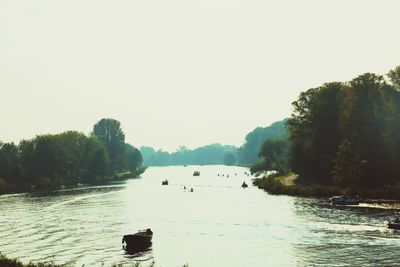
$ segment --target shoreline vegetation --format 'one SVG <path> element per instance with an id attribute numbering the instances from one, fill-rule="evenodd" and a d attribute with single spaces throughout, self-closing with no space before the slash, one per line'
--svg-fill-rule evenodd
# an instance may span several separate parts
<path id="1" fill-rule="evenodd" d="M 272 194 L 281 194 L 306 197 L 324 197 L 343 194 L 350 195 L 358 195 L 365 199 L 385 199 L 400 200 L 400 65 L 384 75 L 365 73 L 347 82 L 332 82 L 301 92 L 297 100 L 292 103 L 293 111 L 286 123 L 289 135 L 287 140 L 265 140 L 260 149 L 259 154 L 260 161 L 251 167 L 251 173 L 258 176 L 271 170 L 275 170 L 277 174 L 271 174 L 265 177 L 254 179 L 254 184 L 260 188 Z M 282 183 L 290 169 L 299 176 L 294 184 L 288 184 Z"/>
<path id="2" fill-rule="evenodd" d="M 0 252 L 0 267 L 71 267 L 74 265 L 68 264 L 56 264 L 53 262 L 42 262 L 36 263 L 30 262 L 25 264 L 20 261 L 16 259 L 11 259 L 6 256 Z M 144 264 L 140 262 L 126 263 L 115 263 L 110 266 L 113 267 L 153 267 L 155 266 L 155 262 L 153 261 L 147 264 Z M 186 264 L 182 265 L 182 267 L 188 267 L 190 266 L 186 263 Z M 103 266 L 105 265 L 101 263 L 99 265 Z"/>
<path id="3" fill-rule="evenodd" d="M 142 165 L 143 159 L 140 150 L 125 142 L 125 135 L 119 122 L 113 119 L 102 119 L 94 125 L 92 132 L 88 135 L 75 131 L 68 131 L 58 134 L 39 135 L 32 139 L 20 141 L 17 145 L 13 143 L 0 143 L 0 194 L 46 191 L 50 191 L 65 188 L 73 188 L 81 184 L 90 185 L 100 185 L 140 176 L 147 169 Z"/>
<path id="4" fill-rule="evenodd" d="M 303 197 L 330 197 L 334 195 L 358 195 L 365 199 L 374 200 L 377 202 L 400 201 L 400 186 L 387 185 L 377 188 L 357 188 L 343 187 L 335 185 L 307 184 L 303 184 L 300 178 L 291 172 L 285 175 L 280 175 L 272 174 L 258 178 L 253 178 L 253 185 L 273 195 L 283 195 Z M 291 180 L 294 176 L 296 176 L 296 179 Z"/>

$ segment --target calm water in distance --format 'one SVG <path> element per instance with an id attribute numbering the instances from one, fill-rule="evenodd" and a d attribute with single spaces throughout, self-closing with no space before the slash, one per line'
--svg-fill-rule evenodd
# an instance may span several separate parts
<path id="1" fill-rule="evenodd" d="M 400 232 L 387 229 L 385 223 L 393 218 L 397 210 L 380 209 L 363 206 L 356 208 L 335 208 L 328 206 L 325 199 L 308 199 L 284 196 L 272 196 L 251 185 L 251 177 L 245 176 L 246 168 L 222 166 L 178 166 L 174 167 L 154 167 L 147 169 L 140 179 L 132 179 L 121 184 L 82 188 L 46 193 L 8 195 L 0 196 L 0 251 L 10 257 L 19 259 L 24 262 L 33 261 L 54 261 L 61 264 L 68 263 L 78 266 L 109 266 L 113 263 L 141 261 L 146 265 L 155 260 L 156 266 L 177 267 L 187 263 L 192 267 L 203 266 L 372 266 L 380 265 L 391 266 L 399 265 Z M 152 250 L 138 255 L 126 255 L 121 247 L 122 236 L 149 227 L 154 231 Z M 240 188 L 243 180 L 250 185 L 247 189 Z M 169 186 L 160 185 L 163 179 L 169 179 Z M 196 169 L 202 173 L 199 177 L 191 176 Z M 190 187 L 194 189 L 193 193 L 189 192 Z"/>

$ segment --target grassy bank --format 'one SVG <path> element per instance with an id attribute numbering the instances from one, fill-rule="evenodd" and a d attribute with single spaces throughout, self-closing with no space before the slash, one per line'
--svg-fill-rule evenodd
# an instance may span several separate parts
<path id="1" fill-rule="evenodd" d="M 0 254 L 0 267 L 68 267 L 73 265 L 59 265 L 52 263 L 54 262 L 36 263 L 32 263 L 32 262 L 25 264 L 15 259 L 10 259 L 1 253 Z M 146 265 L 145 263 L 145 265 L 138 262 L 130 263 L 115 263 L 110 266 L 113 267 L 152 267 L 156 266 L 154 261 Z M 189 264 L 185 264 L 181 267 L 189 267 Z M 104 266 L 103 264 L 99 263 L 99 266 Z"/>
<path id="2" fill-rule="evenodd" d="M 57 265 L 53 263 L 30 263 L 25 264 L 15 259 L 10 259 L 8 258 L 4 255 L 0 253 L 0 267 L 60 267 L 63 265 Z"/>
<path id="3" fill-rule="evenodd" d="M 285 195 L 307 197 L 329 197 L 335 195 L 347 194 L 348 195 L 358 195 L 363 198 L 368 199 L 387 199 L 400 200 L 400 185 L 386 185 L 375 188 L 364 188 L 360 187 L 356 188 L 342 187 L 331 185 L 309 184 L 302 184 L 298 179 L 294 185 L 284 185 L 285 178 L 286 178 L 294 174 L 290 173 L 283 176 L 270 175 L 267 177 L 253 179 L 253 184 L 267 192 L 274 195 Z"/>

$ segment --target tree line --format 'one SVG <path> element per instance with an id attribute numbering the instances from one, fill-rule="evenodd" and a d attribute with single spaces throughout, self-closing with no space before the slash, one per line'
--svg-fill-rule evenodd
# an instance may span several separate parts
<path id="1" fill-rule="evenodd" d="M 214 164 L 237 165 L 243 165 L 248 166 L 255 163 L 259 160 L 258 153 L 265 140 L 287 140 L 289 135 L 287 129 L 286 120 L 282 120 L 274 123 L 266 127 L 258 127 L 246 135 L 245 140 L 242 146 L 238 147 L 230 145 L 222 145 L 217 143 L 199 147 L 194 149 L 189 149 L 184 146 L 179 147 L 176 152 L 169 152 L 161 150 L 155 150 L 154 148 L 146 146 L 142 146 L 140 150 L 143 156 L 143 165 L 150 166 L 188 165 L 210 165 Z"/>
<path id="2" fill-rule="evenodd" d="M 237 148 L 233 146 L 228 145 L 214 144 L 204 146 L 191 150 L 184 146 L 179 147 L 177 151 L 171 153 L 166 151 L 160 150 L 156 150 L 151 147 L 142 146 L 140 149 L 144 159 L 144 164 L 147 166 L 160 166 L 183 165 L 205 165 L 220 164 L 233 165 L 237 164 Z"/>
<path id="3" fill-rule="evenodd" d="M 75 185 L 79 183 L 89 183 L 93 184 L 120 177 L 120 173 L 125 172 L 127 176 L 136 175 L 141 172 L 142 156 L 138 149 L 125 142 L 125 135 L 121 128 L 120 122 L 113 119 L 102 119 L 95 124 L 92 132 L 89 136 L 76 131 L 68 131 L 58 134 L 39 135 L 29 140 L 22 140 L 19 144 L 9 143 L 0 143 L 0 192 L 21 191 L 28 191 L 38 189 L 45 189 L 58 188 L 63 185 Z"/>
<path id="4" fill-rule="evenodd" d="M 267 141 L 260 152 L 261 162 L 253 166 L 253 171 L 267 170 L 278 166 L 280 161 L 275 158 L 286 159 L 287 168 L 281 168 L 280 172 L 284 173 L 290 170 L 300 175 L 300 182 L 304 184 L 313 184 L 332 185 L 353 188 L 372 188 L 385 185 L 398 185 L 400 181 L 400 66 L 388 72 L 386 76 L 369 73 L 362 74 L 348 82 L 329 82 L 301 93 L 297 100 L 292 103 L 294 110 L 287 122 L 289 133 L 289 142 L 283 143 Z"/>

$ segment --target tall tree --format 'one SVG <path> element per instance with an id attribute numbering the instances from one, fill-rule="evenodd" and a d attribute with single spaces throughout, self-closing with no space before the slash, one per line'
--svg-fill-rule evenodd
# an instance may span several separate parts
<path id="1" fill-rule="evenodd" d="M 139 150 L 131 145 L 129 144 L 125 144 L 125 156 L 127 168 L 132 172 L 136 171 L 142 164 L 143 160 L 142 156 Z"/>
<path id="2" fill-rule="evenodd" d="M 111 166 L 111 173 L 120 172 L 124 165 L 125 147 L 125 136 L 119 121 L 112 119 L 108 118 L 106 119 L 102 119 L 94 125 L 92 135 L 94 137 L 101 141 L 107 148 L 109 155 Z"/>
<path id="3" fill-rule="evenodd" d="M 239 148 L 238 153 L 238 160 L 240 164 L 255 164 L 258 160 L 258 154 L 263 143 L 267 140 L 288 140 L 289 136 L 286 123 L 286 119 L 281 121 L 275 122 L 270 125 L 266 127 L 259 127 L 255 129 L 246 135 L 245 139 L 245 143 Z"/>
<path id="4" fill-rule="evenodd" d="M 286 151 L 287 142 L 280 140 L 271 141 L 273 140 L 266 140 L 263 144 L 259 153 L 259 157 L 263 160 L 254 165 L 250 168 L 251 173 L 257 173 L 265 171 L 270 171 L 275 170 L 281 175 L 287 173 L 287 165 L 286 167 L 287 159 L 287 149 Z"/>

